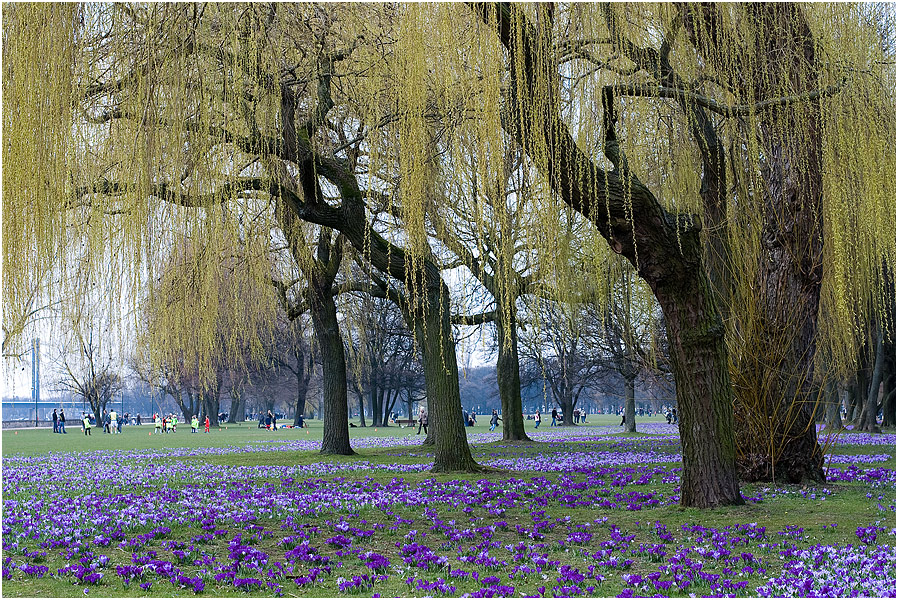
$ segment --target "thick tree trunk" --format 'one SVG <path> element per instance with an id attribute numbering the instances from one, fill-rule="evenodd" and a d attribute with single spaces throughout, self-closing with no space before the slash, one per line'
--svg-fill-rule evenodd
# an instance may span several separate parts
<path id="1" fill-rule="evenodd" d="M 351 455 L 355 454 L 350 445 L 348 427 L 348 412 L 346 386 L 346 368 L 344 350 L 339 331 L 335 305 L 328 286 L 327 290 L 322 290 L 311 299 L 310 308 L 313 324 L 318 342 L 322 361 L 322 376 L 323 398 L 322 408 L 324 432 L 322 441 L 321 454 Z"/>
<path id="2" fill-rule="evenodd" d="M 864 409 L 866 405 L 866 397 L 869 386 L 869 370 L 872 368 L 867 358 L 866 345 L 863 354 L 863 359 L 857 372 L 852 386 L 849 392 L 849 403 L 848 420 L 851 425 L 859 426 L 862 422 Z"/>
<path id="3" fill-rule="evenodd" d="M 308 291 L 309 309 L 315 334 L 321 352 L 323 398 L 321 410 L 323 418 L 323 434 L 320 454 L 354 455 L 349 439 L 346 365 L 343 342 L 340 332 L 332 289 L 342 257 L 341 240 L 331 241 L 332 233 L 327 227 L 320 229 L 317 251 L 317 259 L 308 271 L 309 285 Z"/>
<path id="4" fill-rule="evenodd" d="M 396 402 L 400 392 L 399 388 L 395 386 L 395 382 L 390 384 L 394 386 L 386 395 L 386 399 L 384 403 L 382 420 L 384 428 L 390 426 L 390 415 Z"/>
<path id="5" fill-rule="evenodd" d="M 305 414 L 305 407 L 311 373 L 311 369 L 307 369 L 305 363 L 305 354 L 301 351 L 296 351 L 297 364 L 297 368 L 295 372 L 297 383 L 297 391 L 293 423 L 294 427 L 299 425 L 299 417 Z"/>
<path id="6" fill-rule="evenodd" d="M 737 397 L 738 402 L 749 403 L 744 410 L 760 413 L 760 424 L 769 423 L 768 431 L 740 427 L 740 446 L 753 446 L 740 463 L 741 475 L 750 480 L 776 479 L 792 482 L 825 482 L 822 451 L 818 443 L 813 415 L 814 379 L 818 310 L 823 272 L 822 173 L 822 138 L 820 134 L 820 102 L 773 107 L 763 115 L 758 128 L 762 159 L 760 166 L 762 184 L 756 209 L 764 216 L 755 288 L 760 295 L 757 318 L 758 344 L 747 351 L 766 358 L 759 376 L 768 384 L 763 390 L 767 400 L 757 404 L 755 396 Z M 813 35 L 800 5 L 791 3 L 746 5 L 746 12 L 762 35 L 755 38 L 755 55 L 761 60 L 756 75 L 747 79 L 754 85 L 748 92 L 755 98 L 774 98 L 787 89 L 792 93 L 812 92 L 819 84 Z M 766 437 L 773 441 L 767 452 L 768 469 L 760 468 L 755 441 Z M 737 428 L 746 421 L 738 420 Z"/>
<path id="7" fill-rule="evenodd" d="M 414 418 L 414 404 L 413 393 L 412 389 L 407 389 L 407 401 L 406 399 L 407 406 L 407 412 L 409 420 Z"/>
<path id="8" fill-rule="evenodd" d="M 624 411 L 625 421 L 625 425 L 624 430 L 629 433 L 636 433 L 636 425 L 635 418 L 636 414 L 635 399 L 635 378 L 631 377 L 627 377 L 625 380 L 625 407 Z"/>
<path id="9" fill-rule="evenodd" d="M 563 384 L 562 389 L 562 396 L 560 400 L 561 414 L 561 421 L 560 425 L 565 426 L 574 426 L 573 422 L 574 400 L 572 387 L 567 379 L 567 375 L 562 375 Z"/>
<path id="10" fill-rule="evenodd" d="M 525 432 L 521 395 L 520 368 L 519 363 L 517 325 L 513 307 L 507 317 L 500 303 L 496 311 L 497 316 L 496 323 L 498 342 L 498 356 L 496 369 L 502 415 L 503 441 L 531 441 Z M 507 324 L 503 321 L 508 317 L 511 322 Z"/>
<path id="11" fill-rule="evenodd" d="M 880 390 L 883 378 L 883 367 L 885 359 L 884 355 L 883 332 L 881 327 L 877 326 L 874 366 L 870 383 L 865 402 L 866 402 L 862 418 L 859 429 L 863 431 L 875 433 L 880 433 L 876 418 L 878 413 Z"/>
<path id="12" fill-rule="evenodd" d="M 183 400 L 183 396 L 179 393 L 179 396 L 172 395 L 181 410 L 185 423 L 189 423 L 192 416 L 197 415 L 200 410 L 200 405 L 199 398 L 191 392 L 187 392 L 188 401 L 186 404 Z"/>
<path id="13" fill-rule="evenodd" d="M 378 415 L 381 427 L 389 427 L 388 410 L 390 391 L 385 386 L 380 388 L 378 398 Z"/>
<path id="14" fill-rule="evenodd" d="M 826 405 L 825 426 L 827 430 L 834 431 L 841 431 L 844 427 L 841 417 L 841 405 L 838 387 L 838 382 L 830 378 L 825 384 L 825 401 Z"/>
<path id="15" fill-rule="evenodd" d="M 229 408 L 228 423 L 236 423 L 245 419 L 245 407 L 246 401 L 244 393 L 239 393 L 236 398 L 232 397 L 232 401 Z"/>
<path id="16" fill-rule="evenodd" d="M 231 387 L 230 393 L 231 401 L 229 408 L 227 422 L 230 423 L 236 423 L 238 416 L 243 420 L 245 412 L 245 405 L 244 382 L 241 381 Z"/>
<path id="17" fill-rule="evenodd" d="M 222 377 L 221 373 L 216 373 L 216 379 L 213 387 L 204 389 L 200 394 L 204 414 L 209 418 L 210 426 L 219 426 L 220 396 L 222 385 Z"/>
<path id="18" fill-rule="evenodd" d="M 314 276 L 310 286 L 310 300 L 309 304 L 313 325 L 321 354 L 323 398 L 322 409 L 324 429 L 320 454 L 354 455 L 350 444 L 348 426 L 348 413 L 345 354 L 338 323 L 335 304 L 331 291 L 332 280 L 322 285 Z"/>
<path id="19" fill-rule="evenodd" d="M 373 427 L 377 427 L 381 426 L 381 413 L 379 400 L 380 396 L 379 391 L 381 390 L 375 382 L 373 377 L 370 384 L 369 399 L 369 405 Z"/>
<path id="20" fill-rule="evenodd" d="M 681 480 L 681 505 L 701 508 L 745 504 L 738 487 L 732 405 L 732 395 L 723 325 L 715 306 L 709 282 L 702 271 L 694 272 L 692 280 L 666 280 L 653 286 L 665 318 L 672 366 L 676 383 L 683 462 L 683 472 Z M 684 247 L 684 253 L 691 249 Z"/>
<path id="21" fill-rule="evenodd" d="M 895 402 L 896 388 L 896 348 L 894 339 L 890 340 L 884 340 L 885 361 L 884 366 L 883 397 L 882 401 L 883 413 L 882 428 L 888 428 L 895 427 L 896 421 L 896 406 Z M 894 336 L 894 332 L 890 335 Z"/>
<path id="22" fill-rule="evenodd" d="M 359 411 L 360 427 L 367 427 L 365 416 L 364 395 L 360 387 L 356 386 L 356 393 L 358 401 Z"/>
<path id="23" fill-rule="evenodd" d="M 481 470 L 471 455 L 464 426 L 459 416 L 461 405 L 455 344 L 450 320 L 449 293 L 437 272 L 425 274 L 422 278 L 427 287 L 421 290 L 424 294 L 421 318 L 417 319 L 415 331 L 422 349 L 429 414 L 429 419 L 435 454 L 433 472 L 475 472 Z M 433 265 L 426 265 L 424 269 L 431 269 Z"/>

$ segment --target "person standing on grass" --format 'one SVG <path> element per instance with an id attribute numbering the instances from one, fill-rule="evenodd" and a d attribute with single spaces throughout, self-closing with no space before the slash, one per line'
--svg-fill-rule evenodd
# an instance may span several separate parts
<path id="1" fill-rule="evenodd" d="M 140 413 L 137 413 L 136 418 L 136 425 L 140 426 L 141 424 L 142 426 Z"/>
<path id="2" fill-rule="evenodd" d="M 176 429 L 178 424 L 178 420 L 176 415 L 172 415 L 172 432 L 176 434 Z"/>
<path id="3" fill-rule="evenodd" d="M 83 415 L 83 428 L 85 435 L 91 435 L 91 425 L 89 417 L 87 415 Z"/>
<path id="4" fill-rule="evenodd" d="M 539 410 L 537 410 L 534 417 L 535 425 L 535 429 L 538 428 L 541 422 L 541 415 Z M 554 415 L 553 417 L 553 425 L 554 423 Z"/>
<path id="5" fill-rule="evenodd" d="M 270 410 L 266 413 L 265 418 L 265 429 L 270 431 L 271 427 L 271 412 Z"/>
<path id="6" fill-rule="evenodd" d="M 112 434 L 116 433 L 118 417 L 117 413 L 114 408 L 109 414 L 107 418 L 107 423 L 108 433 Z"/>
<path id="7" fill-rule="evenodd" d="M 158 414 L 154 414 L 154 423 L 155 433 L 159 434 L 160 433 L 162 432 L 163 423 L 161 418 Z"/>
<path id="8" fill-rule="evenodd" d="M 305 417 L 301 414 L 300 414 L 297 419 L 297 426 L 301 429 L 305 427 L 304 418 Z"/>
<path id="9" fill-rule="evenodd" d="M 551 415 L 552 419 L 552 422 L 550 426 L 557 426 L 558 413 L 557 408 L 553 408 Z"/>
<path id="10" fill-rule="evenodd" d="M 418 424 L 418 430 L 416 434 L 418 436 L 421 432 L 423 426 L 426 435 L 426 427 L 424 427 L 424 420 L 425 412 L 422 406 L 419 411 Z"/>
<path id="11" fill-rule="evenodd" d="M 191 425 L 192 433 L 196 433 L 199 426 L 199 421 L 196 415 L 192 415 L 191 420 Z"/>
<path id="12" fill-rule="evenodd" d="M 55 408 L 52 415 L 53 429 L 53 433 L 58 433 L 58 416 L 57 411 Z"/>
<path id="13" fill-rule="evenodd" d="M 489 429 L 491 432 L 494 431 L 497 426 L 499 421 L 501 420 L 496 409 L 493 409 L 490 421 L 490 427 Z"/>
<path id="14" fill-rule="evenodd" d="M 209 433 L 210 431 L 210 421 L 208 415 L 205 418 L 204 427 L 205 425 L 205 433 Z"/>
<path id="15" fill-rule="evenodd" d="M 60 409 L 59 424 L 58 423 L 59 429 L 59 433 L 65 434 L 66 432 L 65 427 L 66 417 L 65 419 L 64 409 Z"/>

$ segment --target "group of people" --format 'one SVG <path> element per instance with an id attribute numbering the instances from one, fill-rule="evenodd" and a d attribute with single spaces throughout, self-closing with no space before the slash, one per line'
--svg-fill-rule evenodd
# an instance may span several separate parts
<path id="1" fill-rule="evenodd" d="M 104 410 L 102 417 L 103 433 L 121 434 L 123 425 L 129 422 L 129 414 L 121 415 L 114 409 L 110 410 Z M 154 429 L 156 433 L 177 433 L 178 417 L 171 413 L 167 415 L 153 414 Z M 54 410 L 52 415 L 53 433 L 66 434 L 66 419 L 64 409 Z M 92 435 L 92 430 L 95 424 L 94 415 L 88 412 L 82 412 L 80 422 L 83 434 L 87 436 Z M 200 422 L 196 414 L 191 417 L 191 433 L 196 433 L 200 426 Z M 210 421 L 207 415 L 204 424 L 206 433 L 210 432 Z M 141 425 L 141 418 L 139 413 L 136 417 L 136 425 Z"/>
<path id="2" fill-rule="evenodd" d="M 54 409 L 52 417 L 53 425 L 53 432 L 56 433 L 66 434 L 65 426 L 66 420 L 64 409 L 60 409 L 58 415 L 56 409 Z"/>
<path id="3" fill-rule="evenodd" d="M 278 430 L 276 415 L 269 409 L 266 414 L 260 413 L 259 416 L 258 428 L 270 430 Z M 302 416 L 300 416 L 300 426 L 302 426 Z"/>
<path id="4" fill-rule="evenodd" d="M 171 413 L 168 415 L 153 414 L 154 428 L 156 433 L 176 433 L 179 421 L 176 415 Z M 197 433 L 200 426 L 200 422 L 197 415 L 192 415 L 190 421 L 191 429 L 191 433 Z M 210 421 L 207 414 L 203 424 L 205 433 L 209 433 L 210 429 Z"/>
<path id="5" fill-rule="evenodd" d="M 126 417 L 118 413 L 115 409 L 109 410 L 104 409 L 102 417 L 102 422 L 103 432 L 111 434 L 122 434 L 122 428 L 126 421 Z M 82 412 L 81 423 L 82 431 L 86 436 L 91 434 L 94 423 L 93 414 Z M 61 413 L 60 424 L 61 433 L 65 433 L 64 428 L 64 413 Z M 54 417 L 56 417 L 55 410 Z"/>

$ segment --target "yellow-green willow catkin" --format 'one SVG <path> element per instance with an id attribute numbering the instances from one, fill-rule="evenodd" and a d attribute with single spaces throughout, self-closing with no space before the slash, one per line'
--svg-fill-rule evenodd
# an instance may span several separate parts
<path id="1" fill-rule="evenodd" d="M 3 10 L 3 309 L 8 325 L 10 316 L 27 314 L 27 308 L 13 303 L 26 300 L 35 289 L 50 293 L 48 273 L 57 260 L 57 249 L 65 244 L 64 215 L 71 143 L 73 52 L 79 16 L 78 6 L 70 4 L 4 4 Z M 4 352 L 11 351 L 15 341 L 4 339 Z"/>
<path id="2" fill-rule="evenodd" d="M 466 220 L 474 251 L 485 253 L 487 237 L 510 228 L 517 244 L 533 248 L 532 263 L 557 300 L 571 301 L 587 290 L 606 289 L 607 244 L 585 220 L 564 207 L 546 179 L 547 166 L 558 151 L 535 134 L 517 177 L 530 179 L 529 192 L 502 201 L 509 181 L 504 167 L 508 150 L 518 147 L 501 125 L 503 116 L 538 132 L 551 122 L 521 95 L 509 97 L 508 52 L 500 46 L 494 28 L 464 5 L 243 5 L 8 4 L 4 6 L 4 108 L 3 307 L 10 316 L 29 298 L 29 286 L 55 268 L 68 276 L 95 269 L 97 278 L 128 280 L 134 290 L 168 279 L 162 266 L 178 255 L 209 306 L 183 301 L 165 318 L 169 345 L 189 340 L 194 363 L 210 365 L 219 345 L 235 358 L 250 330 L 277 310 L 269 295 L 241 308 L 245 314 L 224 339 L 210 321 L 195 322 L 197 311 L 224 320 L 222 308 L 245 296 L 235 290 L 220 298 L 228 264 L 183 248 L 201 246 L 251 262 L 233 280 L 270 292 L 270 245 L 280 243 L 273 199 L 263 194 L 185 209 L 152 193 L 164 181 L 184 197 L 204 197 L 244 174 L 265 179 L 293 176 L 278 158 L 248 156 L 223 135 L 277 137 L 281 126 L 278 82 L 288 66 L 308 82 L 296 112 L 298 130 L 314 110 L 321 53 L 357 46 L 351 57 L 339 63 L 332 119 L 365 126 L 358 176 L 372 206 L 381 193 L 395 199 L 402 221 L 380 218 L 378 232 L 408 251 L 417 266 L 428 252 L 428 211 Z M 818 88 L 845 83 L 822 102 L 824 272 L 819 343 L 845 371 L 857 352 L 857 329 L 892 310 L 883 302 L 882 264 L 895 264 L 895 186 L 894 49 L 882 45 L 864 4 L 801 5 L 815 38 L 819 72 L 807 75 Z M 611 169 L 603 155 L 602 90 L 607 84 L 652 83 L 619 49 L 625 41 L 656 49 L 681 7 L 669 4 L 611 5 L 617 29 L 611 32 L 602 4 L 557 4 L 551 27 L 548 7 L 522 7 L 536 37 L 536 98 L 554 98 L 576 143 L 603 169 Z M 726 231 L 735 286 L 728 330 L 732 353 L 749 352 L 739 342 L 760 314 L 754 282 L 761 253 L 763 144 L 757 111 L 736 117 L 710 116 L 728 154 Z M 672 99 L 618 97 L 617 134 L 633 170 L 670 212 L 702 216 L 701 163 L 687 113 Z M 682 28 L 672 42 L 671 65 L 694 91 L 724 106 L 756 104 L 755 83 L 768 82 L 777 62 L 755 54 L 755 41 L 765 34 L 743 5 L 720 5 L 719 44 L 702 49 L 713 60 L 700 63 Z M 810 113 L 799 103 L 791 112 L 799 127 L 786 118 L 768 119 L 769 139 L 782 144 L 800 143 Z M 581 58 L 558 63 L 565 41 L 589 39 L 604 68 Z M 103 179 L 123 185 L 122 195 L 75 194 Z M 91 102 L 82 99 L 100 79 L 126 83 Z M 469 214 L 451 216 L 446 206 L 465 193 L 474 196 Z M 336 143 L 319 130 L 310 143 L 325 155 Z M 114 104 L 135 118 L 102 120 L 103 111 Z M 587 171 L 570 174 L 586 190 L 599 185 Z M 511 44 L 521 45 L 524 22 L 513 18 Z M 726 81 L 745 73 L 745 92 L 734 93 Z M 713 39 L 699 18 L 694 36 L 703 44 Z M 507 259 L 498 275 L 502 287 L 513 285 Z M 108 310 L 124 299 L 121 288 L 105 297 Z M 298 234 L 313 248 L 316 230 L 303 226 Z M 602 222 L 606 208 L 597 202 L 590 217 Z M 300 251 L 294 260 L 309 266 L 312 254 Z M 796 92 L 785 84 L 770 93 L 788 96 Z M 79 241 L 76 255 L 66 248 L 69 238 Z"/>

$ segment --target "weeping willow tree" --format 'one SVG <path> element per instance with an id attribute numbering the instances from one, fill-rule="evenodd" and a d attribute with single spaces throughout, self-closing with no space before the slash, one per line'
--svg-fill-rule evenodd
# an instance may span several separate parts
<path id="1" fill-rule="evenodd" d="M 213 425 L 218 425 L 219 402 L 223 379 L 227 372 L 244 373 L 264 360 L 265 348 L 271 344 L 276 321 L 265 317 L 275 309 L 273 295 L 267 287 L 259 284 L 270 274 L 265 259 L 266 248 L 248 249 L 234 242 L 235 238 L 213 235 L 205 222 L 187 238 L 176 240 L 158 282 L 152 285 L 142 308 L 145 326 L 139 333 L 140 353 L 148 357 L 147 373 L 164 374 L 165 385 L 178 394 L 175 398 L 187 422 L 193 415 L 207 415 Z M 246 311 L 245 306 L 264 306 L 266 310 Z M 181 390 L 189 395 L 190 401 L 185 405 L 180 397 Z M 221 215 L 219 210 L 211 210 L 212 215 Z"/>
<path id="2" fill-rule="evenodd" d="M 849 287 L 860 301 L 846 302 L 825 314 L 839 316 L 826 328 L 831 357 L 845 368 L 856 345 L 849 324 L 858 313 L 888 314 L 891 310 L 874 296 L 882 283 L 879 261 L 894 262 L 894 138 L 892 57 L 882 51 L 862 6 L 730 5 L 663 5 L 543 7 L 532 12 L 515 5 L 475 5 L 485 25 L 506 49 L 505 127 L 515 134 L 562 199 L 592 220 L 614 250 L 624 255 L 651 286 L 665 313 L 683 419 L 681 426 L 685 454 L 705 444 L 686 431 L 703 420 L 699 412 L 715 416 L 702 437 L 715 437 L 728 427 L 730 390 L 726 366 L 732 370 L 736 405 L 740 473 L 750 479 L 820 480 L 822 457 L 811 420 L 821 286 Z M 717 456 L 733 456 L 732 436 L 722 435 Z M 849 269 L 845 252 L 856 247 L 865 256 Z M 851 153 L 855 158 L 847 169 L 832 157 Z M 684 502 L 691 481 L 689 460 L 685 458 Z M 706 373 L 698 384 L 683 377 L 687 371 Z M 576 98 L 568 115 L 561 100 L 568 93 Z M 830 261 L 823 262 L 825 240 L 830 239 Z M 867 235 L 866 228 L 878 232 L 878 241 Z"/>
<path id="3" fill-rule="evenodd" d="M 385 87 L 412 55 L 391 56 L 397 24 L 390 6 L 324 7 L 313 5 L 178 5 L 156 6 L 102 5 L 55 7 L 6 6 L 6 116 L 16 111 L 30 122 L 5 146 L 6 157 L 20 161 L 4 180 L 17 191 L 4 206 L 4 223 L 17 245 L 6 245 L 9 281 L 27 279 L 36 262 L 51 256 L 62 239 L 73 208 L 81 206 L 95 213 L 94 230 L 78 232 L 95 245 L 110 241 L 103 229 L 118 225 L 118 245 L 129 250 L 130 283 L 136 288 L 156 278 L 156 266 L 164 262 L 169 236 L 185 233 L 208 221 L 207 238 L 214 241 L 237 240 L 248 248 L 269 248 L 273 240 L 286 240 L 294 259 L 310 279 L 310 306 L 333 318 L 336 314 L 326 281 L 333 278 L 341 244 L 321 236 L 314 251 L 301 252 L 296 246 L 308 242 L 294 231 L 301 220 L 338 232 L 375 267 L 405 287 L 409 313 L 416 315 L 416 336 L 423 351 L 438 471 L 475 469 L 462 425 L 455 417 L 460 405 L 455 354 L 448 308 L 448 290 L 437 269 L 423 254 L 420 236 L 375 229 L 365 200 L 376 193 L 364 176 L 395 157 L 386 151 L 379 156 L 361 147 L 370 131 L 400 121 L 404 131 L 420 127 L 419 113 L 399 110 L 393 118 L 372 102 L 373 89 Z M 234 337 L 259 322 L 250 312 L 274 318 L 270 301 L 246 304 L 243 319 L 235 323 Z M 199 363 L 209 362 L 218 342 L 207 327 L 197 333 L 208 336 L 187 348 Z M 420 194 L 423 180 L 403 177 L 398 187 L 401 194 Z M 172 329 L 187 331 L 193 314 L 172 318 Z M 29 72 L 52 73 L 62 84 L 56 85 L 29 77 Z M 330 386 L 343 393 L 342 410 L 345 416 L 345 375 Z M 61 107 L 46 119 L 47 94 Z M 32 140 L 28 131 L 33 125 L 46 139 Z M 318 335 L 339 332 L 329 324 L 322 324 Z M 40 167 L 40 150 L 53 158 Z M 260 276 L 258 286 L 278 289 Z M 31 144 L 38 152 L 15 152 Z M 34 246 L 34 253 L 21 252 L 20 247 Z M 261 260 L 259 253 L 246 252 L 252 260 Z M 34 48 L 58 49 L 40 54 Z M 29 210 L 35 203 L 47 212 Z"/>
<path id="4" fill-rule="evenodd" d="M 577 212 L 607 243 L 594 253 L 612 251 L 628 259 L 663 309 L 680 410 L 683 457 L 682 503 L 693 507 L 740 503 L 736 465 L 749 477 L 819 478 L 819 454 L 806 411 L 820 345 L 837 369 L 847 370 L 860 338 L 845 323 L 865 322 L 864 315 L 885 315 L 880 265 L 894 262 L 894 59 L 876 41 L 876 28 L 860 5 L 523 5 L 478 3 L 469 5 L 6 5 L 4 9 L 4 304 L 14 301 L 34 275 L 54 267 L 72 233 L 99 249 L 108 244 L 127 250 L 125 278 L 136 289 L 155 278 L 173 238 L 206 222 L 210 239 L 237 239 L 248 248 L 270 248 L 275 229 L 292 245 L 289 218 L 336 230 L 378 271 L 400 286 L 423 354 L 438 470 L 475 469 L 461 422 L 449 293 L 429 247 L 426 206 L 448 196 L 434 189 L 436 139 L 453 151 L 473 155 L 479 182 L 499 182 L 509 140 L 521 147 L 556 210 L 539 210 L 527 232 L 551 264 L 560 203 Z M 371 206 L 383 197 L 400 218 L 398 228 L 380 222 Z M 556 286 L 561 297 L 579 294 L 576 278 L 563 277 Z M 773 440 L 738 454 L 734 430 L 744 439 Z M 73 227 L 72 211 L 88 211 L 94 218 Z M 216 344 L 211 337 L 196 346 L 199 360 Z M 512 294 L 504 295 L 502 311 L 512 312 Z M 269 302 L 245 310 L 271 312 Z"/>

